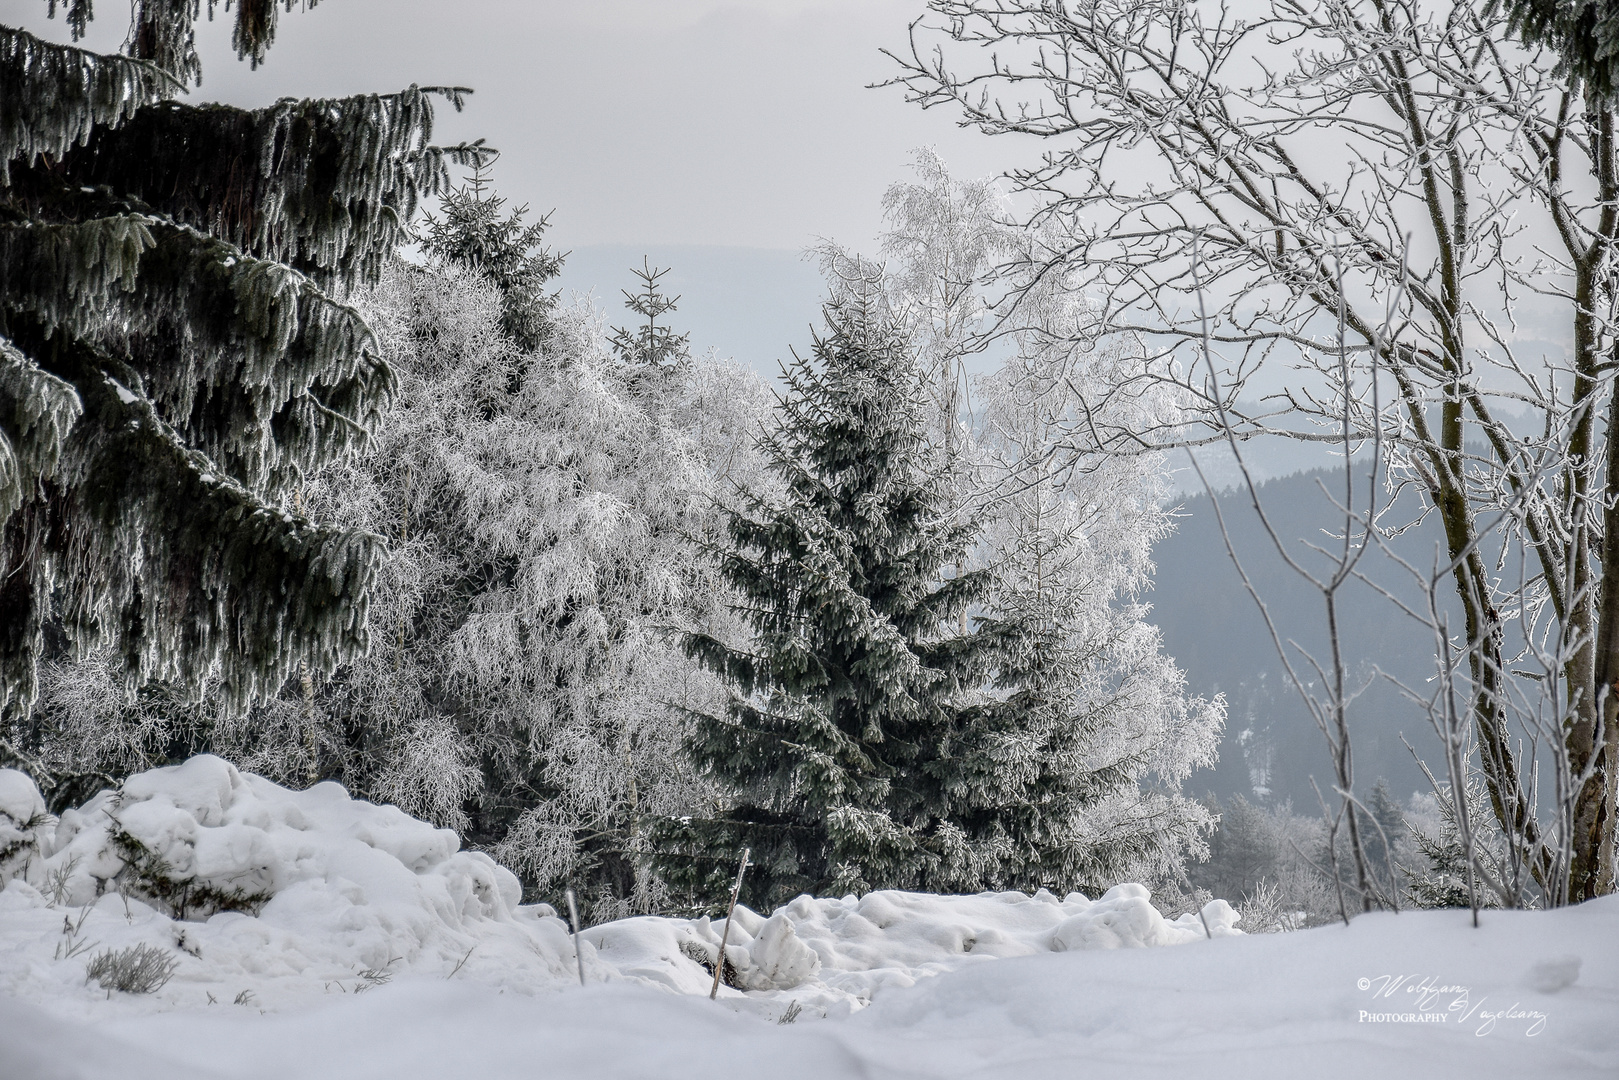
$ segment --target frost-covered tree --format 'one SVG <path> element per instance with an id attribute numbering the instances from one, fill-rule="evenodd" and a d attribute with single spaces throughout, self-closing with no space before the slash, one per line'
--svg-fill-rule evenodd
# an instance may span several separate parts
<path id="1" fill-rule="evenodd" d="M 431 146 L 430 90 L 322 101 L 287 100 L 255 111 L 175 101 L 200 72 L 191 33 L 199 2 L 135 4 L 126 55 L 98 55 L 0 26 L 0 612 L 0 710 L 24 718 L 36 696 L 36 674 L 48 622 L 71 651 L 113 650 L 126 688 L 159 678 L 194 687 L 212 679 L 218 698 L 235 709 L 276 690 L 299 663 L 323 671 L 362 651 L 367 641 L 366 591 L 380 554 L 377 538 L 364 530 L 324 523 L 299 509 L 295 494 L 311 473 L 365 442 L 394 386 L 365 320 L 343 300 L 350 287 L 378 279 L 420 197 L 446 182 L 446 153 Z M 272 40 L 279 5 L 243 2 L 236 7 L 235 47 L 256 64 Z M 88 0 L 65 5 L 76 34 L 92 16 Z"/>
<path id="2" fill-rule="evenodd" d="M 422 237 L 423 251 L 441 264 L 455 264 L 489 276 L 502 295 L 501 330 L 521 348 L 534 351 L 542 344 L 558 297 L 546 291 L 547 283 L 560 272 L 565 257 L 544 246 L 543 239 L 549 224 L 548 214 L 526 225 L 527 205 L 504 211 L 506 200 L 495 193 L 489 177 L 481 164 L 463 184 L 444 197 L 440 216 L 428 213 Z"/>
<path id="3" fill-rule="evenodd" d="M 1327 830 L 1320 818 L 1294 814 L 1290 805 L 1268 806 L 1251 804 L 1239 795 L 1224 805 L 1211 804 L 1211 810 L 1218 811 L 1218 824 L 1209 837 L 1209 858 L 1191 867 L 1188 876 L 1200 895 L 1225 898 L 1239 907 L 1245 932 L 1268 933 L 1288 931 L 1335 921 L 1339 918 L 1338 898 L 1330 867 Z"/>
<path id="4" fill-rule="evenodd" d="M 745 892 L 755 904 L 773 905 L 797 895 L 890 887 L 951 890 L 981 881 L 981 838 L 953 814 L 966 780 L 956 754 L 967 702 L 983 678 L 990 640 L 957 631 L 956 617 L 988 587 L 987 574 L 953 574 L 976 535 L 975 522 L 953 520 L 948 489 L 936 483 L 940 466 L 927 440 L 924 392 L 916 359 L 905 339 L 871 306 L 846 301 L 827 306 L 827 334 L 817 339 L 812 356 L 790 364 L 776 424 L 762 445 L 785 490 L 777 499 L 755 496 L 728 517 L 731 549 L 723 554 L 722 573 L 742 597 L 740 610 L 755 639 L 738 645 L 701 632 L 688 638 L 690 649 L 736 688 L 723 714 L 697 714 L 692 756 L 731 798 L 721 812 L 664 822 L 660 858 L 671 878 L 701 894 L 726 876 L 744 845 L 754 853 Z"/>
<path id="5" fill-rule="evenodd" d="M 292 679 L 281 696 L 243 713 L 213 700 L 190 706 L 156 686 L 129 702 L 119 694 L 105 656 L 50 666 L 24 750 L 68 792 L 92 791 L 131 771 L 208 750 L 273 779 L 299 784 L 318 776 L 457 830 L 522 873 L 531 894 L 555 899 L 566 884 L 579 888 L 596 918 L 665 906 L 667 893 L 647 864 L 643 817 L 685 813 L 711 796 L 680 753 L 687 708 L 715 699 L 718 685 L 679 650 L 677 633 L 693 625 L 727 633 L 726 593 L 698 546 L 717 535 L 716 501 L 736 483 L 755 485 L 753 435 L 767 395 L 756 376 L 711 355 L 691 358 L 654 400 L 636 389 L 632 371 L 611 353 L 603 314 L 584 302 L 560 309 L 547 300 L 538 351 L 511 327 L 512 291 L 458 228 L 479 229 L 486 217 L 441 216 L 430 267 L 398 265 L 358 300 L 399 385 L 370 448 L 307 478 L 297 495 L 310 512 L 387 539 L 388 549 L 372 593 L 373 648 L 328 679 Z M 543 255 L 533 232 L 511 237 L 510 265 Z M 543 277 L 523 282 L 543 298 Z"/>
<path id="6" fill-rule="evenodd" d="M 625 307 L 643 320 L 634 326 L 615 329 L 610 340 L 614 354 L 628 370 L 632 387 L 638 392 L 656 396 L 681 383 L 689 375 L 690 361 L 689 335 L 676 333 L 667 321 L 658 321 L 676 309 L 680 297 L 665 295 L 659 280 L 669 273 L 669 268 L 654 268 L 645 259 L 642 268 L 631 272 L 641 281 L 635 293 L 624 289 Z"/>
<path id="7" fill-rule="evenodd" d="M 931 148 L 913 151 L 915 182 L 891 184 L 881 200 L 886 227 L 880 238 L 879 260 L 869 259 L 827 240 L 812 249 L 836 299 L 873 295 L 908 337 L 917 357 L 928 399 L 929 437 L 952 459 L 970 443 L 973 364 L 987 345 L 980 335 L 992 307 L 985 293 L 985 277 L 1019 240 L 1020 232 L 1005 219 L 1005 197 L 993 180 L 959 181 L 950 176 L 942 159 Z"/>
<path id="8" fill-rule="evenodd" d="M 1162 441 L 1340 438 L 1383 453 L 1387 482 L 1416 517 L 1356 492 L 1342 531 L 1376 539 L 1364 516 L 1374 501 L 1384 531 L 1430 517 L 1441 524 L 1446 548 L 1436 567 L 1418 559 L 1405 583 L 1425 596 L 1403 606 L 1431 633 L 1438 684 L 1402 688 L 1446 743 L 1444 782 L 1460 788 L 1474 767 L 1486 780 L 1489 815 L 1461 824 L 1502 833 L 1522 901 L 1560 904 L 1610 894 L 1619 881 L 1619 585 L 1606 572 L 1619 566 L 1619 395 L 1615 395 L 1619 248 L 1619 111 L 1611 92 L 1617 7 L 1608 0 L 1547 0 L 1407 5 L 1371 0 L 1278 0 L 1244 6 L 1187 4 L 1182 0 L 928 0 L 893 77 L 919 105 L 954 109 L 965 126 L 1045 143 L 1037 163 L 1012 177 L 1052 241 L 1033 253 L 1031 283 L 1071 275 L 1092 290 L 1107 326 L 1138 331 L 1164 361 L 1144 376 L 1175 383 L 1198 408 L 1184 423 L 1152 433 Z M 1344 664 L 1323 655 L 1324 691 L 1301 694 L 1332 743 L 1338 816 L 1360 836 Z M 1136 448 L 1145 433 L 1087 421 L 1102 439 Z M 1330 614 L 1349 571 L 1319 582 Z M 1513 41 L 1515 31 L 1566 51 L 1563 57 Z M 1357 889 L 1372 884 L 1356 842 Z"/>
<path id="9" fill-rule="evenodd" d="M 359 467 L 331 472 L 313 499 L 392 538 L 394 551 L 376 591 L 377 647 L 316 692 L 322 774 L 459 831 L 521 874 L 532 895 L 556 899 L 564 885 L 580 890 L 596 918 L 659 909 L 670 901 L 648 862 L 643 817 L 688 812 L 709 794 L 679 753 L 687 708 L 713 700 L 718 687 L 677 648 L 680 630 L 729 620 L 696 541 L 714 529 L 715 491 L 727 471 L 746 471 L 749 428 L 762 405 L 763 387 L 713 356 L 701 358 L 655 402 L 634 391 L 631 374 L 612 357 L 602 314 L 585 302 L 551 311 L 542 350 L 530 353 L 502 329 L 506 302 L 487 276 L 452 264 L 437 270 L 400 269 L 367 308 L 401 383 L 399 405 Z M 285 749 L 298 746 L 290 729 L 279 741 Z"/>
<path id="10" fill-rule="evenodd" d="M 493 192 L 482 186 L 453 200 L 426 247 L 440 272 L 401 275 L 377 315 L 407 384 L 398 420 L 386 429 L 397 450 L 376 457 L 385 503 L 398 505 L 403 567 L 412 588 L 399 595 L 397 655 L 357 667 L 346 691 L 359 709 L 377 712 L 378 685 L 392 684 L 387 700 L 412 702 L 408 710 L 363 725 L 404 734 L 370 786 L 379 796 L 458 828 L 516 869 L 544 896 L 573 883 L 599 917 L 654 910 L 665 903 L 664 887 L 650 872 L 641 817 L 685 811 L 706 792 L 677 753 L 685 717 L 674 705 L 700 703 L 716 689 L 674 645 L 678 629 L 712 620 L 721 598 L 695 545 L 713 527 L 715 492 L 751 453 L 750 422 L 762 407 L 762 387 L 713 355 L 692 361 L 682 337 L 659 325 L 653 345 L 677 344 L 679 356 L 626 357 L 606 336 L 602 315 L 585 303 L 558 312 L 542 289 L 561 261 L 541 250 L 538 229 L 488 235 Z M 489 323 L 488 292 L 464 277 L 469 273 L 496 286 L 503 306 L 497 334 Z M 674 306 L 651 288 L 654 319 Z M 647 394 L 646 366 L 660 371 L 656 395 Z M 514 332 L 513 299 L 529 301 Z M 522 267 L 516 289 L 500 267 Z"/>
<path id="11" fill-rule="evenodd" d="M 1164 651 L 1142 596 L 1150 586 L 1151 548 L 1173 525 L 1162 507 L 1162 465 L 1157 460 L 1099 458 L 1077 469 L 1052 450 L 1073 431 L 1079 409 L 1074 385 L 1111 379 L 1137 356 L 1126 342 L 1111 340 L 1067 353 L 1033 347 L 1014 356 L 981 384 L 985 405 L 977 452 L 992 505 L 982 558 L 994 569 L 980 630 L 1005 642 L 994 677 L 995 698 L 979 712 L 977 799 L 1004 800 L 1012 787 L 1029 792 L 1016 830 L 1009 830 L 1003 865 L 1009 880 L 1106 886 L 1121 880 L 1160 880 L 1180 873 L 1186 856 L 1201 854 L 1209 817 L 1203 806 L 1181 794 L 1180 786 L 1194 769 L 1213 765 L 1225 716 L 1222 702 L 1188 696 L 1184 676 Z"/>
<path id="12" fill-rule="evenodd" d="M 1546 46 L 1561 54 L 1564 65 L 1577 80 L 1587 86 L 1591 96 L 1612 102 L 1619 93 L 1619 5 L 1610 0 L 1496 0 L 1486 11 L 1500 10 L 1506 12 L 1508 32 L 1517 35 L 1529 46 Z"/>

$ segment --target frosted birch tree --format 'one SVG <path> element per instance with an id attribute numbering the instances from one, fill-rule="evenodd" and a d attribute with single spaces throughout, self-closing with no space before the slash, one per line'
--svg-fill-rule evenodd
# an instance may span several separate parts
<path id="1" fill-rule="evenodd" d="M 1602 568 L 1619 563 L 1619 506 L 1612 267 L 1619 222 L 1613 107 L 1559 70 L 1556 57 L 1523 49 L 1489 5 L 1318 0 L 1208 9 L 1170 0 L 1048 3 L 1031 0 L 932 0 L 895 77 L 920 105 L 948 107 L 985 133 L 1044 140 L 1047 154 L 1013 179 L 1030 196 L 1044 249 L 1030 253 L 1030 283 L 1069 271 L 1101 301 L 1101 325 L 1139 332 L 1162 361 L 1151 374 L 1198 400 L 1211 432 L 1169 424 L 1153 433 L 1091 422 L 1104 399 L 1088 399 L 1085 437 L 1119 445 L 1261 435 L 1383 445 L 1391 487 L 1416 493 L 1446 534 L 1435 566 L 1410 568 L 1431 602 L 1409 613 L 1431 627 L 1443 694 L 1409 688 L 1457 754 L 1450 789 L 1482 777 L 1495 826 L 1508 841 L 1510 903 L 1576 901 L 1613 890 L 1619 753 L 1619 590 Z M 1548 352 L 1515 320 L 1537 310 L 1570 346 Z M 1376 490 L 1353 496 L 1365 539 Z M 1352 824 L 1359 796 L 1345 790 Z M 1490 550 L 1517 553 L 1493 565 Z"/>

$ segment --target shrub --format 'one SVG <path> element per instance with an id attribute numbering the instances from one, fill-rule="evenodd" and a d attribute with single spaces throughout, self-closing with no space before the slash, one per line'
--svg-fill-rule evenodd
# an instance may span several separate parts
<path id="1" fill-rule="evenodd" d="M 152 993 L 163 987 L 171 978 L 179 961 L 162 949 L 142 944 L 118 950 L 109 949 L 98 954 L 87 964 L 86 983 L 95 982 L 106 989 L 138 994 Z"/>

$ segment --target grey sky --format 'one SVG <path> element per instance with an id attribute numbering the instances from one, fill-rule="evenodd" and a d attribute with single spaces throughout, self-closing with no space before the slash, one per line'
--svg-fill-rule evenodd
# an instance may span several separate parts
<path id="1" fill-rule="evenodd" d="M 1014 146 L 956 128 L 950 116 L 905 103 L 898 89 L 865 90 L 891 68 L 880 47 L 903 48 L 907 23 L 922 12 L 921 0 L 387 0 L 326 0 L 316 9 L 284 16 L 266 66 L 253 73 L 229 51 L 229 24 L 224 16 L 201 32 L 205 83 L 191 98 L 260 106 L 284 95 L 325 96 L 397 89 L 409 84 L 459 83 L 478 90 L 463 116 L 441 109 L 438 142 L 483 136 L 504 152 L 496 176 L 501 192 L 540 211 L 555 209 L 552 237 L 563 248 L 602 244 L 742 246 L 797 250 L 821 234 L 867 249 L 880 224 L 878 201 L 886 185 L 903 176 L 910 147 L 936 144 L 960 176 L 1000 172 Z M 57 40 L 68 40 L 63 20 L 46 20 L 44 0 L 0 0 L 0 20 Z M 88 46 L 109 51 L 119 46 L 128 22 L 124 3 L 102 0 Z"/>
<path id="2" fill-rule="evenodd" d="M 866 89 L 894 69 L 880 48 L 904 49 L 907 24 L 925 10 L 921 0 L 357 0 L 324 0 L 317 9 L 284 15 L 266 66 L 253 73 L 230 50 L 228 16 L 201 28 L 205 83 L 191 97 L 254 106 L 288 95 L 341 95 L 440 82 L 476 88 L 464 115 L 440 108 L 439 142 L 485 137 L 504 152 L 494 175 L 499 192 L 536 213 L 554 209 L 550 242 L 573 253 L 560 284 L 597 294 L 617 319 L 619 298 L 643 252 L 673 271 L 666 284 L 683 297 L 678 317 L 699 349 L 713 345 L 770 373 L 788 346 L 805 344 L 821 298 L 818 279 L 795 255 L 820 235 L 870 253 L 881 224 L 879 199 L 886 186 L 907 176 L 908 152 L 918 145 L 935 144 L 960 178 L 993 174 L 1033 158 L 1043 148 L 1037 140 L 993 139 L 957 127 L 949 110 L 922 111 L 894 88 Z M 45 0 L 0 0 L 0 20 L 65 42 L 66 25 L 46 18 Z M 127 27 L 127 4 L 102 0 L 88 47 L 118 49 Z M 1528 298 L 1520 302 L 1520 338 L 1547 337 Z"/>

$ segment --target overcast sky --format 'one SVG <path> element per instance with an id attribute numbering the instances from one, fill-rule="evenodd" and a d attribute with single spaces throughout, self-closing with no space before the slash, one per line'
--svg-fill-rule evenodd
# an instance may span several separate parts
<path id="1" fill-rule="evenodd" d="M 563 248 L 604 244 L 745 246 L 797 250 L 822 235 L 868 250 L 880 224 L 878 201 L 885 186 L 903 177 L 910 148 L 936 144 L 959 176 L 999 173 L 1019 147 L 957 128 L 941 109 L 926 114 L 894 88 L 865 89 L 893 69 L 880 48 L 904 49 L 907 24 L 924 10 L 919 0 L 414 0 L 326 0 L 313 10 L 284 15 L 266 66 L 253 73 L 230 52 L 228 15 L 201 32 L 205 84 L 191 98 L 256 106 L 286 95 L 329 96 L 450 82 L 477 89 L 463 116 L 441 108 L 437 142 L 484 136 L 504 152 L 495 176 L 501 192 L 540 211 L 555 209 L 552 237 Z M 56 40 L 68 40 L 62 19 L 47 20 L 45 0 L 0 0 L 0 20 Z M 101 0 L 88 47 L 116 50 L 127 28 L 127 6 L 118 0 Z"/>

